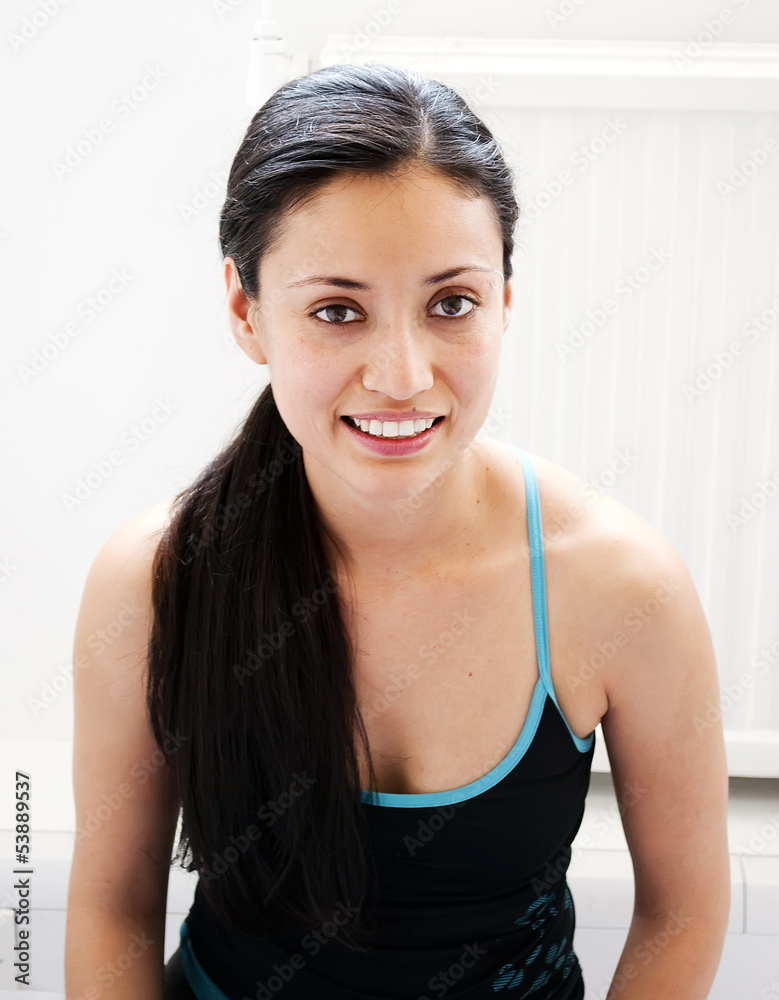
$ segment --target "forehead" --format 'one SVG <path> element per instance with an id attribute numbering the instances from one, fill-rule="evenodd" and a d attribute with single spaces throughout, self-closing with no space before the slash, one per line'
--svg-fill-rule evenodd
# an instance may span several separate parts
<path id="1" fill-rule="evenodd" d="M 327 181 L 285 216 L 272 254 L 279 262 L 310 253 L 317 244 L 346 264 L 364 264 L 367 259 L 389 262 L 463 253 L 478 254 L 500 261 L 502 257 L 502 234 L 494 204 L 488 197 L 468 191 L 451 179 L 427 167 L 413 166 L 388 175 L 359 172 L 344 172 Z"/>

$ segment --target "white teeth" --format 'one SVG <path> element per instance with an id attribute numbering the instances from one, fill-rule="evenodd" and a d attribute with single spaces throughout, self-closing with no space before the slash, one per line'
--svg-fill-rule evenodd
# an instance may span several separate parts
<path id="1" fill-rule="evenodd" d="M 349 417 L 353 424 L 362 430 L 375 436 L 392 437 L 407 437 L 414 436 L 430 428 L 436 418 L 421 418 L 415 421 L 407 420 L 398 422 L 394 421 L 362 420 L 353 417 Z"/>

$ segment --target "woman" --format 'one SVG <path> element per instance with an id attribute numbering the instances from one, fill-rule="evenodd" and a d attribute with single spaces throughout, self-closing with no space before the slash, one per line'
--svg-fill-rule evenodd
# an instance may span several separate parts
<path id="1" fill-rule="evenodd" d="M 490 409 L 512 303 L 512 257 L 517 209 L 512 176 L 491 133 L 452 89 L 396 67 L 342 65 L 319 70 L 281 87 L 254 117 L 232 165 L 220 228 L 229 319 L 237 343 L 270 377 L 240 432 L 189 488 L 124 526 L 97 557 L 85 590 L 76 643 L 85 645 L 97 618 L 131 595 L 144 610 L 94 672 L 84 671 L 77 689 L 76 798 L 82 820 L 135 754 L 161 750 L 166 762 L 127 796 L 120 823 L 106 822 L 74 856 L 68 936 L 69 997 L 87 989 L 95 966 L 134 927 L 155 942 L 127 971 L 115 996 L 159 996 L 167 871 L 180 803 L 183 828 L 175 857 L 200 874 L 195 898 L 165 972 L 165 997 L 264 998 L 492 997 L 497 993 L 548 1000 L 583 998 L 583 975 L 573 947 L 574 907 L 565 877 L 587 790 L 596 728 L 601 722 L 636 876 L 634 919 L 608 997 L 703 999 L 715 975 L 728 916 L 727 777 L 721 727 L 695 728 L 692 721 L 719 692 L 710 634 L 690 575 L 675 548 L 646 521 L 548 459 L 479 436 Z M 102 936 L 90 963 L 78 957 L 78 935 L 99 926 Z"/>

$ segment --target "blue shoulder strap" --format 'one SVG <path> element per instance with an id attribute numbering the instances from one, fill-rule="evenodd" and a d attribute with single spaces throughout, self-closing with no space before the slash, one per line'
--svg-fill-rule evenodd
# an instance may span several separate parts
<path id="1" fill-rule="evenodd" d="M 559 706 L 551 678 L 547 610 L 542 521 L 540 501 L 536 473 L 529 455 L 517 447 L 512 445 L 520 459 L 524 473 L 527 503 L 528 529 L 531 559 L 531 572 L 536 648 L 540 676 L 545 688 L 558 710 L 577 748 L 583 751 L 589 749 L 594 739 L 594 731 L 588 737 L 582 738 L 573 733 Z"/>

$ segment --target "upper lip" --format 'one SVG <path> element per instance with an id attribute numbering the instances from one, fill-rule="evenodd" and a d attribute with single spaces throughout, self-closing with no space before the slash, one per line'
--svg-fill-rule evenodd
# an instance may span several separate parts
<path id="1" fill-rule="evenodd" d="M 425 411 L 397 411 L 382 410 L 365 413 L 349 413 L 343 415 L 353 417 L 360 420 L 397 421 L 437 418 L 441 414 Z"/>

